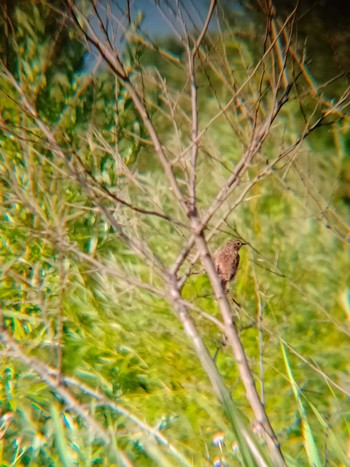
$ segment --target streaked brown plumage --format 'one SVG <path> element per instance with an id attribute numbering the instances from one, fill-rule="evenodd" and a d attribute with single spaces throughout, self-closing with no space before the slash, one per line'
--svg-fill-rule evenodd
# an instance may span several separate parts
<path id="1" fill-rule="evenodd" d="M 223 289 L 226 290 L 226 287 L 229 281 L 233 280 L 236 274 L 239 264 L 240 260 L 239 251 L 241 247 L 246 244 L 246 243 L 239 239 L 233 239 L 226 243 L 223 247 L 218 253 L 215 259 L 215 265 L 217 273 L 220 278 Z"/>

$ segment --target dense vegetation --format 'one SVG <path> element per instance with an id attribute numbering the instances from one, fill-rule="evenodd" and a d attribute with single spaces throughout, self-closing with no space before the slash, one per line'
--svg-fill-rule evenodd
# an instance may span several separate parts
<path id="1" fill-rule="evenodd" d="M 273 465 L 271 451 L 267 447 L 232 351 L 220 293 L 210 272 L 210 256 L 228 237 L 241 237 L 249 244 L 241 250 L 241 265 L 231 290 L 240 307 L 228 300 L 259 393 L 288 465 L 345 465 L 349 460 L 349 328 L 348 209 L 342 183 L 350 141 L 347 94 L 332 98 L 314 82 L 293 39 L 294 15 L 285 22 L 271 16 L 260 32 L 245 16 L 245 26 L 224 20 L 233 14 L 216 5 L 211 26 L 195 49 L 203 25 L 193 11 L 175 11 L 165 1 L 163 11 L 178 34 L 156 39 L 142 30 L 142 15 L 129 18 L 117 6 L 80 4 L 38 1 L 14 3 L 10 11 L 3 10 L 1 29 L 0 121 L 1 357 L 0 367 L 1 465 L 53 466 L 58 465 Z M 213 376 L 196 342 L 203 342 L 219 372 Z M 217 394 L 214 382 L 221 378 L 232 397 L 229 402 Z M 198 233 L 194 225 L 198 218 L 202 223 Z"/>

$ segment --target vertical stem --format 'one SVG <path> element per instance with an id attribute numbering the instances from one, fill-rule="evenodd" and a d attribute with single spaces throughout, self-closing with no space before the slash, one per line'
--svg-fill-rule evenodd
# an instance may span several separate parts
<path id="1" fill-rule="evenodd" d="M 254 281 L 255 291 L 257 303 L 257 322 L 259 333 L 259 353 L 260 375 L 261 399 L 263 405 L 265 405 L 265 399 L 264 378 L 264 363 L 263 359 L 264 349 L 263 333 L 262 326 L 263 310 L 260 292 L 259 293 L 259 288 L 257 279 L 256 274 L 254 268 Z"/>
<path id="2" fill-rule="evenodd" d="M 285 462 L 275 433 L 270 422 L 264 406 L 261 401 L 257 390 L 252 372 L 249 366 L 248 359 L 241 341 L 238 334 L 229 303 L 221 285 L 221 282 L 216 272 L 214 264 L 201 229 L 201 221 L 197 218 L 192 218 L 192 227 L 195 237 L 195 241 L 202 260 L 202 263 L 210 279 L 224 322 L 226 336 L 231 347 L 237 364 L 241 379 L 245 388 L 246 396 L 255 415 L 258 424 L 261 429 L 273 460 L 275 466 L 284 466 Z"/>

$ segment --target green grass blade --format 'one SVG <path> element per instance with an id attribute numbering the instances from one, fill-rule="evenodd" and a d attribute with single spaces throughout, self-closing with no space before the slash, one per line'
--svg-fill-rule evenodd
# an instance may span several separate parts
<path id="1" fill-rule="evenodd" d="M 292 371 L 285 348 L 281 341 L 281 346 L 285 364 L 287 371 L 288 377 L 292 387 L 295 398 L 298 404 L 298 407 L 301 419 L 303 436 L 305 449 L 309 460 L 310 465 L 316 467 L 321 467 L 322 464 L 318 449 L 313 435 L 312 430 L 307 418 L 306 412 L 302 403 L 300 396 L 300 391 L 298 386 L 294 379 Z"/>

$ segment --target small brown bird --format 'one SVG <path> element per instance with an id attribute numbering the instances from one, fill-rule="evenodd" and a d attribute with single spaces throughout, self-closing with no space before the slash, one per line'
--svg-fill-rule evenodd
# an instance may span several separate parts
<path id="1" fill-rule="evenodd" d="M 218 253 L 215 259 L 215 265 L 217 273 L 221 280 L 222 287 L 226 292 L 226 287 L 229 281 L 233 280 L 236 274 L 239 264 L 240 260 L 239 251 L 241 247 L 246 244 L 246 243 L 239 239 L 233 239 L 226 243 L 223 247 Z"/>

